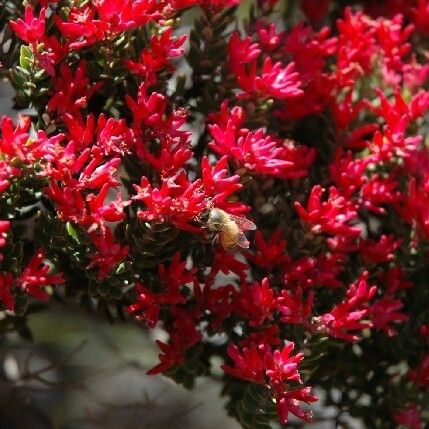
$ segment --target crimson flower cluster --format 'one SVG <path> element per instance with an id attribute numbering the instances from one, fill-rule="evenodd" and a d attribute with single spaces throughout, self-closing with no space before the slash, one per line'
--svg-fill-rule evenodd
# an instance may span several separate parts
<path id="1" fill-rule="evenodd" d="M 287 425 L 291 414 L 304 421 L 312 421 L 310 404 L 318 400 L 313 388 L 342 391 L 342 401 L 333 402 L 341 419 L 346 411 L 374 428 L 387 422 L 412 429 L 425 427 L 429 400 L 428 295 L 424 279 L 427 273 L 429 250 L 429 152 L 427 144 L 428 77 L 429 0 L 362 2 L 358 9 L 333 1 L 298 1 L 296 14 L 280 12 L 284 6 L 275 0 L 253 1 L 249 19 L 239 24 L 238 0 L 99 0 L 73 4 L 44 0 L 25 5 L 8 22 L 21 49 L 10 75 L 18 103 L 35 111 L 34 117 L 1 118 L 0 137 L 0 302 L 8 318 L 22 317 L 15 304 L 24 297 L 28 302 L 65 294 L 58 285 L 66 283 L 67 299 L 92 298 L 103 310 L 116 308 L 148 328 L 164 330 L 166 340 L 159 341 L 159 361 L 148 373 L 162 373 L 191 388 L 196 377 L 222 369 L 228 411 L 246 429 L 266 427 L 274 416 Z M 249 236 L 250 248 L 224 249 L 219 233 L 236 242 L 241 226 L 234 216 L 254 221 L 258 230 Z M 19 224 L 28 208 L 36 212 L 31 246 L 20 234 Z M 180 23 L 189 7 L 198 11 L 190 34 Z M 226 216 L 222 225 L 210 225 L 210 214 L 216 207 Z M 296 16 L 301 21 L 278 24 L 278 16 Z M 370 407 L 354 399 L 371 395 Z M 408 367 L 405 373 L 394 372 L 399 363 Z M 221 368 L 213 368 L 214 357 L 221 357 Z M 26 249 L 18 256 L 18 242 Z"/>

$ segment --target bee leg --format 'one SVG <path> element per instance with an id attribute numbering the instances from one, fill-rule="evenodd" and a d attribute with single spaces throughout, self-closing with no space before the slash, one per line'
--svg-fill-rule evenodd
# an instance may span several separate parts
<path id="1" fill-rule="evenodd" d="M 212 245 L 213 247 L 217 247 L 217 246 L 219 243 L 219 235 L 217 234 L 215 234 L 212 239 Z"/>

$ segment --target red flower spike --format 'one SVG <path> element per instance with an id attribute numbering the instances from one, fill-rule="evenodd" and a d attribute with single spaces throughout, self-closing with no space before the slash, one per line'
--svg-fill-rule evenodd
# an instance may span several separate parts
<path id="1" fill-rule="evenodd" d="M 368 272 L 364 272 L 356 283 L 350 285 L 347 294 L 346 300 L 336 306 L 329 312 L 314 320 L 314 324 L 317 331 L 325 332 L 334 337 L 348 341 L 357 341 L 359 337 L 349 332 L 362 330 L 373 326 L 371 322 L 362 320 L 368 313 L 369 302 L 373 298 L 377 291 L 377 287 L 368 285 L 367 281 L 368 277 Z"/>
<path id="2" fill-rule="evenodd" d="M 173 323 L 171 337 L 168 345 L 159 341 L 155 341 L 163 353 L 159 355 L 160 363 L 146 373 L 149 375 L 158 374 L 166 371 L 171 368 L 184 362 L 186 351 L 201 341 L 202 337 L 200 332 L 198 332 L 195 326 L 195 320 L 184 311 L 172 312 L 177 317 Z M 187 335 L 181 335 L 184 331 Z"/>
<path id="3" fill-rule="evenodd" d="M 291 260 L 286 253 L 286 249 L 287 245 L 286 240 L 281 240 L 281 230 L 279 229 L 274 232 L 268 240 L 265 240 L 261 231 L 257 230 L 255 233 L 255 240 L 257 251 L 254 255 L 246 251 L 245 254 L 246 258 L 259 267 L 268 270 L 270 270 L 277 266 L 281 266 Z"/>
<path id="4" fill-rule="evenodd" d="M 421 419 L 421 413 L 417 407 L 417 406 L 413 404 L 401 410 L 397 411 L 394 415 L 394 419 L 397 424 L 401 425 L 407 429 L 423 429 L 423 423 Z"/>
<path id="5" fill-rule="evenodd" d="M 426 389 L 429 385 L 429 352 L 423 358 L 416 368 L 413 368 L 408 371 L 408 376 L 409 380 L 418 385 Z"/>
<path id="6" fill-rule="evenodd" d="M 387 293 L 393 295 L 397 293 L 398 291 L 413 288 L 414 284 L 406 279 L 404 270 L 400 267 L 396 266 L 391 268 L 380 276 L 380 282 L 384 287 Z"/>
<path id="7" fill-rule="evenodd" d="M 345 256 L 341 253 L 327 253 L 319 256 L 318 258 L 305 256 L 296 260 L 292 261 L 284 267 L 284 277 L 285 287 L 290 290 L 297 288 L 307 289 L 320 286 L 324 287 L 339 288 L 344 284 L 337 278 L 344 268 L 344 265 L 347 260 Z"/>
<path id="8" fill-rule="evenodd" d="M 56 25 L 67 39 L 70 44 L 70 48 L 74 50 L 89 46 L 99 41 L 107 40 L 118 33 L 139 27 L 151 21 L 157 20 L 161 18 L 161 11 L 164 6 L 163 2 L 158 2 L 155 0 L 127 0 L 123 1 L 115 0 L 97 0 L 94 4 L 86 5 L 82 7 L 73 7 L 67 17 L 67 21 L 62 21 L 57 15 Z M 97 14 L 98 19 L 94 18 Z"/>
<path id="9" fill-rule="evenodd" d="M 362 241 L 360 248 L 360 250 L 363 260 L 367 263 L 379 264 L 385 262 L 393 260 L 394 256 L 394 251 L 402 244 L 402 240 L 398 239 L 393 235 L 382 235 L 378 240 L 374 240 L 370 239 Z"/>
<path id="10" fill-rule="evenodd" d="M 327 202 L 322 202 L 323 188 L 319 185 L 315 185 L 312 190 L 308 200 L 307 211 L 299 202 L 295 202 L 295 207 L 300 217 L 310 225 L 312 233 L 325 233 L 343 235 L 353 237 L 360 235 L 361 231 L 358 227 L 347 225 L 347 222 L 356 218 L 357 214 L 354 205 L 343 197 L 335 187 L 329 188 L 329 196 Z"/>
<path id="11" fill-rule="evenodd" d="M 278 325 L 270 325 L 270 326 L 259 331 L 251 333 L 244 339 L 240 343 L 240 347 L 244 348 L 248 348 L 254 345 L 259 345 L 263 347 L 270 346 L 268 347 L 274 346 L 278 346 L 283 343 L 279 337 L 280 331 Z"/>
<path id="12" fill-rule="evenodd" d="M 300 287 L 292 291 L 282 290 L 280 294 L 276 299 L 276 307 L 281 315 L 281 321 L 284 323 L 301 325 L 306 326 L 309 322 L 313 312 L 314 292 L 312 291 L 309 292 L 305 300 L 303 296 L 303 291 Z"/>
<path id="13" fill-rule="evenodd" d="M 159 304 L 157 295 L 153 293 L 141 284 L 136 282 L 135 286 L 135 290 L 137 295 L 137 300 L 133 304 L 126 307 L 125 311 L 137 320 L 145 322 L 150 328 L 154 328 L 157 323 L 159 319 L 160 306 Z"/>
<path id="14" fill-rule="evenodd" d="M 397 331 L 388 324 L 392 322 L 403 322 L 408 320 L 409 316 L 399 311 L 403 306 L 403 302 L 399 299 L 394 299 L 388 296 L 384 296 L 368 308 L 368 315 L 374 327 L 380 329 L 389 336 L 393 336 L 397 335 Z"/>
<path id="15" fill-rule="evenodd" d="M 241 189 L 243 185 L 239 181 L 241 177 L 237 175 L 229 176 L 227 174 L 227 166 L 228 160 L 226 156 L 224 156 L 211 168 L 207 157 L 203 157 L 201 162 L 202 178 L 202 182 L 204 190 L 207 196 L 212 202 L 213 206 L 220 208 L 232 214 L 240 214 L 249 210 L 249 207 L 240 202 L 227 201 L 232 194 Z"/>
<path id="16" fill-rule="evenodd" d="M 276 408 L 279 415 L 279 419 L 282 424 L 288 424 L 288 417 L 289 413 L 293 414 L 297 417 L 307 422 L 312 422 L 312 412 L 303 410 L 299 403 L 304 402 L 308 404 L 314 402 L 318 401 L 318 397 L 312 394 L 311 393 L 311 387 L 304 387 L 295 389 L 288 392 L 278 393 L 275 395 L 276 399 Z"/>
<path id="17" fill-rule="evenodd" d="M 321 22 L 326 16 L 329 10 L 330 0 L 321 0 L 316 2 L 313 0 L 301 0 L 301 8 L 308 18 L 312 24 L 316 24 Z"/>
<path id="18" fill-rule="evenodd" d="M 11 310 L 9 311 L 14 311 L 15 302 L 13 295 L 12 290 L 14 283 L 14 276 L 10 273 L 0 273 L 0 300 L 6 309 Z"/>
<path id="19" fill-rule="evenodd" d="M 206 208 L 206 196 L 202 189 L 201 181 L 189 182 L 185 175 L 181 174 L 167 180 L 163 180 L 162 184 L 160 188 L 153 188 L 146 177 L 142 177 L 140 186 L 133 185 L 138 194 L 131 198 L 137 201 L 144 201 L 146 208 L 137 212 L 138 217 L 143 220 L 161 222 L 169 222 L 176 226 L 177 228 L 196 233 L 202 233 L 201 229 L 189 223 Z"/>
<path id="20" fill-rule="evenodd" d="M 244 120 L 244 111 L 236 106 L 231 113 L 231 118 L 224 122 L 224 110 L 218 116 L 219 124 L 214 124 L 207 126 L 214 140 L 209 143 L 209 147 L 215 152 L 235 160 L 243 167 L 260 174 L 267 174 L 286 179 L 296 178 L 305 176 L 316 155 L 314 148 L 310 149 L 304 146 L 296 147 L 291 140 L 282 140 L 266 134 L 263 129 L 259 129 L 254 132 L 239 127 Z M 226 103 L 221 107 L 226 109 Z"/>
<path id="21" fill-rule="evenodd" d="M 20 276 L 16 279 L 16 283 L 19 288 L 26 293 L 31 296 L 41 300 L 45 300 L 49 299 L 49 295 L 43 289 L 45 286 L 52 285 L 52 286 L 64 283 L 64 279 L 62 274 L 48 275 L 50 269 L 49 265 L 44 263 L 45 255 L 43 249 L 39 249 L 32 257 Z"/>
<path id="22" fill-rule="evenodd" d="M 297 367 L 303 358 L 303 353 L 291 356 L 294 344 L 290 342 L 281 350 L 278 349 L 273 352 L 270 346 L 263 344 L 258 346 L 254 345 L 244 348 L 240 351 L 238 347 L 234 345 L 229 346 L 227 352 L 234 363 L 234 366 L 224 365 L 222 367 L 224 371 L 232 376 L 269 387 L 275 400 L 281 424 L 287 423 L 289 411 L 298 417 L 307 421 L 311 421 L 311 413 L 303 411 L 299 405 L 299 401 L 303 401 L 309 403 L 318 400 L 315 396 L 310 394 L 310 387 L 295 388 L 289 391 L 287 382 L 302 383 Z"/>
<path id="23" fill-rule="evenodd" d="M 236 345 L 230 345 L 227 350 L 228 355 L 234 363 L 234 367 L 227 365 L 222 365 L 222 369 L 228 374 L 241 379 L 260 384 L 265 384 L 265 371 L 264 352 L 267 348 L 265 345 L 261 350 L 257 348 L 254 345 L 248 348 L 243 348 L 241 352 Z"/>
<path id="24" fill-rule="evenodd" d="M 86 269 L 97 268 L 98 270 L 97 276 L 99 280 L 106 279 L 109 275 L 118 265 L 121 262 L 125 259 L 129 251 L 129 246 L 122 246 L 116 242 L 112 233 L 108 227 L 98 232 L 90 232 L 89 236 L 93 245 L 95 246 L 96 250 L 95 252 L 89 255 L 90 263 Z"/>
<path id="25" fill-rule="evenodd" d="M 152 36 L 150 40 L 150 47 L 147 49 L 143 49 L 140 55 L 139 61 L 135 62 L 130 60 L 125 61 L 125 65 L 129 68 L 131 72 L 137 74 L 153 85 L 157 80 L 156 73 L 165 68 L 172 73 L 175 70 L 170 59 L 180 56 L 184 53 L 183 43 L 184 44 L 187 36 L 184 35 L 176 39 L 172 37 L 173 29 L 172 27 L 168 27 L 164 32 L 157 36 Z"/>
<path id="26" fill-rule="evenodd" d="M 60 74 L 55 81 L 55 94 L 48 102 L 47 106 L 49 111 L 56 112 L 61 116 L 68 114 L 78 114 L 82 109 L 86 107 L 89 100 L 92 96 L 103 84 L 102 82 L 98 82 L 90 87 L 89 84 L 90 83 L 86 73 L 86 63 L 82 60 L 73 77 L 73 72 L 66 64 L 62 64 Z"/>
<path id="27" fill-rule="evenodd" d="M 220 330 L 222 322 L 231 315 L 233 308 L 234 292 L 235 288 L 231 285 L 212 287 L 213 281 L 209 278 L 204 285 L 201 285 L 197 282 L 194 283 L 194 292 L 198 310 L 203 314 L 210 314 L 210 325 L 214 332 Z"/>
<path id="28" fill-rule="evenodd" d="M 254 282 L 253 285 L 243 284 L 241 286 L 235 297 L 236 304 L 235 309 L 238 314 L 242 317 L 249 320 L 249 326 L 254 327 L 261 326 L 264 322 L 273 318 L 273 311 L 275 307 L 274 295 L 274 291 L 271 289 L 267 278 L 264 278 L 261 283 Z"/>
<path id="29" fill-rule="evenodd" d="M 163 263 L 159 265 L 159 277 L 169 298 L 169 303 L 176 304 L 185 302 L 184 298 L 180 294 L 180 287 L 189 284 L 193 284 L 196 280 L 195 276 L 196 268 L 190 270 L 186 269 L 186 261 L 180 261 L 180 252 L 176 252 L 168 268 L 166 268 Z M 173 296 L 174 302 L 170 301 Z"/>
<path id="30" fill-rule="evenodd" d="M 10 26 L 18 36 L 20 38 L 24 41 L 34 46 L 39 42 L 43 40 L 45 32 L 45 23 L 46 9 L 44 6 L 40 11 L 38 18 L 33 13 L 33 9 L 30 5 L 26 5 L 24 15 L 24 21 L 20 17 L 15 21 L 9 21 Z"/>

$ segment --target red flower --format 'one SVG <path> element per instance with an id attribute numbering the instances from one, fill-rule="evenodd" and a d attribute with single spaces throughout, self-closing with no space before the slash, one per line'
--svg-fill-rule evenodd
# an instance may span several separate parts
<path id="1" fill-rule="evenodd" d="M 424 356 L 424 357 L 416 368 L 410 369 L 408 373 L 408 378 L 414 383 L 426 389 L 429 385 L 429 353 Z"/>
<path id="2" fill-rule="evenodd" d="M 254 62 L 260 55 L 261 51 L 257 43 L 253 43 L 251 37 L 246 37 L 242 40 L 238 32 L 234 32 L 231 37 L 229 41 L 228 49 L 229 55 L 229 66 L 232 72 L 237 75 L 244 73 L 246 66 L 247 65 Z"/>
<path id="3" fill-rule="evenodd" d="M 263 329 L 256 332 L 251 333 L 246 337 L 240 341 L 240 347 L 245 348 L 253 347 L 251 345 L 259 345 L 264 347 L 269 346 L 279 346 L 282 342 L 278 335 L 280 331 L 278 325 L 271 325 Z"/>
<path id="4" fill-rule="evenodd" d="M 79 65 L 74 75 L 72 70 L 64 63 L 61 65 L 60 74 L 55 80 L 55 94 L 48 102 L 47 106 L 49 111 L 56 111 L 59 115 L 72 114 L 76 114 L 80 112 L 82 108 L 86 107 L 89 100 L 92 96 L 103 84 L 102 82 L 95 83 L 94 85 L 90 86 L 90 82 L 86 72 L 86 64 L 83 60 Z"/>
<path id="5" fill-rule="evenodd" d="M 147 323 L 150 328 L 154 328 L 157 323 L 159 319 L 160 307 L 157 294 L 153 293 L 141 284 L 137 282 L 135 285 L 135 289 L 137 296 L 137 300 L 133 304 L 126 307 L 126 312 L 139 321 L 143 321 Z"/>
<path id="6" fill-rule="evenodd" d="M 239 214 L 248 211 L 249 207 L 238 201 L 235 202 L 227 200 L 231 195 L 242 188 L 243 185 L 239 182 L 240 178 L 238 175 L 228 176 L 227 167 L 228 160 L 226 156 L 223 156 L 212 168 L 210 165 L 207 157 L 203 157 L 201 163 L 202 177 L 202 181 L 205 193 L 210 199 L 213 205 L 214 206 L 222 209 L 232 214 Z"/>
<path id="7" fill-rule="evenodd" d="M 396 266 L 394 266 L 380 276 L 380 280 L 381 284 L 383 284 L 385 289 L 388 294 L 394 295 L 397 291 L 405 289 L 409 289 L 414 286 L 412 282 L 408 281 L 405 277 L 405 273 L 403 268 Z"/>
<path id="8" fill-rule="evenodd" d="M 375 213 L 379 214 L 383 214 L 386 212 L 384 208 L 378 206 L 381 204 L 393 204 L 399 201 L 401 197 L 400 192 L 396 190 L 398 183 L 393 177 L 381 178 L 375 173 L 362 187 L 362 206 Z"/>
<path id="9" fill-rule="evenodd" d="M 206 207 L 206 195 L 202 190 L 201 179 L 191 183 L 186 177 L 184 173 L 168 179 L 163 180 L 160 188 L 153 188 L 146 177 L 142 177 L 140 186 L 133 185 L 138 194 L 131 198 L 136 201 L 142 201 L 146 205 L 145 209 L 137 212 L 138 217 L 143 220 L 159 222 L 170 222 L 178 228 L 198 233 L 202 233 L 200 229 L 190 224 Z"/>
<path id="10" fill-rule="evenodd" d="M 179 364 L 183 362 L 184 358 L 181 348 L 181 343 L 179 334 L 173 334 L 172 338 L 169 344 L 164 343 L 159 340 L 156 340 L 156 343 L 160 349 L 161 349 L 162 353 L 158 355 L 160 363 L 145 373 L 149 375 L 153 375 L 165 372 L 174 366 Z"/>
<path id="11" fill-rule="evenodd" d="M 112 233 L 109 228 L 105 228 L 98 232 L 90 232 L 89 235 L 92 243 L 96 248 L 95 252 L 89 255 L 91 262 L 87 267 L 88 269 L 96 267 L 98 270 L 97 276 L 99 280 L 104 279 L 116 268 L 119 263 L 125 259 L 129 251 L 129 246 L 122 246 L 116 242 Z"/>
<path id="12" fill-rule="evenodd" d="M 45 256 L 43 249 L 39 249 L 32 257 L 20 276 L 16 280 L 17 286 L 23 291 L 29 295 L 41 300 L 45 300 L 49 299 L 48 293 L 43 289 L 45 286 L 61 284 L 65 281 L 62 274 L 48 275 L 50 269 L 49 265 L 43 263 Z"/>
<path id="13" fill-rule="evenodd" d="M 282 290 L 280 295 L 276 299 L 276 307 L 281 314 L 281 321 L 284 323 L 297 324 L 306 326 L 310 319 L 313 311 L 314 294 L 313 290 L 309 292 L 305 300 L 303 296 L 303 291 L 301 288 L 297 288 L 292 291 Z"/>
<path id="14" fill-rule="evenodd" d="M 11 226 L 11 225 L 10 221 L 4 220 L 0 220 L 0 249 L 6 246 L 7 234 Z M 0 263 L 2 259 L 2 257 L 1 252 L 0 254 Z"/>
<path id="15" fill-rule="evenodd" d="M 346 300 L 334 307 L 330 312 L 323 315 L 319 318 L 314 319 L 316 330 L 326 332 L 333 337 L 349 341 L 357 341 L 359 337 L 349 332 L 368 328 L 372 326 L 371 322 L 362 320 L 368 313 L 368 309 L 369 301 L 373 298 L 377 291 L 376 286 L 369 286 L 367 282 L 368 272 L 362 274 L 357 282 L 349 286 L 347 294 Z"/>
<path id="16" fill-rule="evenodd" d="M 416 30 L 420 32 L 425 35 L 429 34 L 429 29 L 428 25 L 429 21 L 429 4 L 428 0 L 417 0 L 416 7 L 412 9 L 413 22 L 416 26 Z"/>
<path id="17" fill-rule="evenodd" d="M 401 245 L 402 241 L 398 239 L 393 235 L 383 235 L 377 240 L 372 240 L 370 239 L 362 241 L 360 248 L 360 251 L 363 259 L 366 263 L 370 263 L 379 264 L 384 262 L 391 261 L 394 257 L 394 251 Z"/>
<path id="18" fill-rule="evenodd" d="M 21 169 L 10 165 L 5 161 L 0 161 L 0 193 L 6 191 L 9 187 L 11 183 L 11 179 L 15 177 L 19 177 L 21 174 Z"/>
<path id="19" fill-rule="evenodd" d="M 400 322 L 407 321 L 410 317 L 400 311 L 404 305 L 400 299 L 394 299 L 388 296 L 384 296 L 369 307 L 368 314 L 374 326 L 375 327 L 382 330 L 389 336 L 397 335 L 397 331 L 388 324 L 392 322 Z"/>
<path id="20" fill-rule="evenodd" d="M 0 274 L 0 300 L 7 310 L 13 311 L 14 309 L 15 303 L 13 295 L 12 290 L 14 283 L 14 278 L 12 274 L 4 272 Z"/>
<path id="21" fill-rule="evenodd" d="M 212 279 L 208 279 L 204 285 L 202 285 L 197 282 L 194 283 L 194 292 L 198 310 L 202 313 L 209 315 L 209 322 L 211 327 L 214 331 L 218 331 L 223 321 L 229 317 L 233 309 L 234 293 L 235 288 L 231 285 L 221 286 L 218 285 L 214 288 Z"/>
<path id="22" fill-rule="evenodd" d="M 176 252 L 172 259 L 168 268 L 166 268 L 164 264 L 159 264 L 159 277 L 169 297 L 170 304 L 173 296 L 176 304 L 185 302 L 184 298 L 180 294 L 180 287 L 186 284 L 193 284 L 196 280 L 195 276 L 196 268 L 190 270 L 186 269 L 186 261 L 180 261 L 180 252 Z"/>
<path id="23" fill-rule="evenodd" d="M 227 252 L 220 247 L 216 252 L 214 256 L 212 266 L 209 274 L 208 274 L 206 282 L 213 283 L 216 275 L 220 272 L 226 275 L 235 274 L 239 278 L 241 283 L 245 282 L 246 276 L 246 271 L 250 268 L 246 263 L 236 259 L 235 255 Z"/>
<path id="24" fill-rule="evenodd" d="M 417 406 L 413 404 L 399 411 L 394 414 L 394 419 L 396 423 L 403 426 L 408 429 L 423 429 L 423 424 L 421 420 L 421 414 Z"/>
<path id="25" fill-rule="evenodd" d="M 229 43 L 229 65 L 232 72 L 236 75 L 237 81 L 244 93 L 239 96 L 243 98 L 248 98 L 254 96 L 262 98 L 269 98 L 284 99 L 300 96 L 303 92 L 300 87 L 299 73 L 294 71 L 294 63 L 292 62 L 285 67 L 279 62 L 274 63 L 270 57 L 265 57 L 261 70 L 261 74 L 257 75 L 257 60 L 261 52 L 258 44 L 252 42 L 250 37 L 240 40 L 239 34 L 235 32 L 231 37 Z"/>
<path id="26" fill-rule="evenodd" d="M 425 324 L 427 325 L 421 325 L 419 330 L 421 335 L 425 338 L 425 339 L 429 344 L 429 325 Z"/>
<path id="27" fill-rule="evenodd" d="M 278 99 L 284 99 L 298 96 L 303 94 L 303 92 L 300 88 L 302 83 L 299 79 L 299 73 L 294 71 L 295 66 L 293 62 L 284 67 L 280 62 L 273 64 L 271 58 L 266 58 L 263 64 L 261 76 L 255 78 L 256 89 L 266 96 Z"/>
<path id="28" fill-rule="evenodd" d="M 71 115 L 67 113 L 63 117 L 68 129 L 66 136 L 67 140 L 74 143 L 79 152 L 95 144 L 104 156 L 122 156 L 127 153 L 130 153 L 134 140 L 134 135 L 132 130 L 127 127 L 124 119 L 119 120 L 112 118 L 108 118 L 103 114 L 99 115 L 97 122 L 91 113 L 87 118 L 85 122 L 80 115 Z"/>
<path id="29" fill-rule="evenodd" d="M 122 1 L 116 0 L 97 0 L 94 4 L 71 8 L 67 21 L 62 21 L 57 15 L 56 20 L 57 26 L 70 43 L 70 49 L 78 49 L 93 44 L 98 41 L 112 38 L 117 33 L 144 25 L 148 22 L 161 18 L 160 12 L 163 7 L 163 2 L 160 3 L 155 0 L 126 0 Z M 96 14 L 99 19 L 95 19 Z"/>
<path id="30" fill-rule="evenodd" d="M 267 320 L 271 320 L 273 316 L 273 311 L 275 306 L 274 297 L 274 291 L 271 289 L 267 278 L 264 278 L 261 283 L 254 282 L 253 285 L 246 284 L 242 284 L 235 297 L 236 305 L 235 309 L 240 316 L 249 320 L 249 325 L 252 327 L 256 327 L 262 325 Z"/>
<path id="31" fill-rule="evenodd" d="M 168 345 L 160 341 L 156 341 L 157 345 L 161 348 L 162 354 L 159 354 L 160 363 L 146 373 L 149 375 L 157 374 L 164 372 L 173 367 L 184 362 L 186 351 L 201 341 L 202 337 L 201 333 L 196 328 L 195 320 L 193 319 L 191 314 L 185 310 L 177 310 L 172 312 L 175 319 L 172 325 L 170 340 Z M 186 336 L 182 334 L 186 332 Z"/>
<path id="32" fill-rule="evenodd" d="M 302 83 L 303 95 L 289 99 L 284 102 L 283 108 L 276 110 L 274 113 L 282 119 L 299 119 L 307 115 L 323 111 L 329 103 L 334 82 L 331 75 L 325 72 L 327 60 L 330 56 L 336 52 L 337 38 L 329 38 L 330 32 L 329 28 L 325 27 L 316 33 L 310 27 L 302 23 L 294 27 L 286 36 L 282 51 L 287 57 L 291 56 Z"/>
<path id="33" fill-rule="evenodd" d="M 277 30 L 275 22 L 270 24 L 266 26 L 262 26 L 258 31 L 258 35 L 260 42 L 261 47 L 267 52 L 274 51 L 278 48 L 283 38 L 285 33 L 277 34 L 276 30 Z M 259 26 L 259 23 L 255 23 Z M 259 45 L 255 44 L 257 48 L 257 46 Z"/>
<path id="34" fill-rule="evenodd" d="M 372 69 L 372 60 L 377 50 L 374 35 L 375 30 L 372 21 L 366 16 L 360 12 L 353 13 L 351 8 L 346 8 L 343 19 L 337 20 L 337 26 L 339 33 L 338 42 L 337 65 L 337 75 L 336 77 L 338 84 L 341 88 L 353 86 L 356 79 L 361 76 L 369 73 Z"/>
<path id="35" fill-rule="evenodd" d="M 209 142 L 209 147 L 215 152 L 235 160 L 241 165 L 252 171 L 259 173 L 268 174 L 287 179 L 305 176 L 316 155 L 315 150 L 302 146 L 297 148 L 291 140 L 283 140 L 266 134 L 263 129 L 259 129 L 254 132 L 244 128 L 239 128 L 245 119 L 243 110 L 237 106 L 232 110 L 230 119 L 225 120 L 227 105 L 223 103 L 221 112 L 218 116 L 219 123 L 207 126 L 215 141 Z"/>
<path id="36" fill-rule="evenodd" d="M 299 202 L 295 202 L 295 207 L 300 217 L 310 225 L 312 233 L 319 233 L 323 232 L 331 234 L 337 234 L 355 237 L 359 235 L 362 231 L 357 227 L 347 225 L 347 222 L 356 218 L 357 214 L 353 204 L 342 196 L 335 187 L 330 187 L 328 200 L 324 202 L 321 201 L 323 189 L 319 184 L 312 188 L 308 201 L 307 211 Z"/>
<path id="37" fill-rule="evenodd" d="M 195 275 L 195 269 L 189 270 L 186 269 L 186 261 L 180 261 L 180 254 L 178 251 L 174 256 L 168 269 L 161 263 L 159 267 L 159 276 L 162 286 L 162 291 L 159 293 L 154 293 L 138 282 L 134 285 L 137 295 L 137 300 L 131 305 L 126 308 L 126 311 L 138 320 L 142 320 L 148 323 L 149 326 L 153 328 L 158 321 L 160 309 L 162 305 L 169 305 L 173 306 L 186 303 L 186 299 L 181 293 L 181 287 L 187 284 L 195 284 L 196 280 Z"/>
<path id="38" fill-rule="evenodd" d="M 13 119 L 6 116 L 1 117 L 0 128 L 1 133 L 0 146 L 0 152 L 10 158 L 18 157 L 21 161 L 25 162 L 26 160 L 27 143 L 29 139 L 28 131 L 29 131 L 31 124 L 31 119 L 28 117 L 19 115 L 18 119 L 18 123 L 15 129 Z"/>
<path id="39" fill-rule="evenodd" d="M 9 21 L 10 26 L 19 37 L 26 42 L 30 44 L 35 45 L 39 42 L 43 40 L 45 31 L 45 24 L 46 8 L 43 8 L 40 10 L 39 17 L 35 17 L 33 13 L 33 9 L 30 5 L 26 5 L 24 15 L 24 21 L 20 17 L 15 21 Z"/>
<path id="40" fill-rule="evenodd" d="M 169 71 L 174 71 L 171 59 L 175 57 L 180 56 L 184 53 L 183 45 L 186 39 L 186 34 L 176 39 L 172 37 L 173 29 L 172 27 L 168 27 L 165 31 L 158 36 L 152 36 L 150 40 L 150 48 L 142 50 L 138 63 L 130 60 L 125 61 L 126 66 L 133 72 L 144 78 L 150 83 L 152 84 L 156 82 L 156 73 L 166 67 Z"/>
<path id="41" fill-rule="evenodd" d="M 313 0 L 301 0 L 301 7 L 303 11 L 306 15 L 312 24 L 316 24 L 322 21 L 327 15 L 330 3 L 330 0 L 320 0 L 316 2 Z"/>
<path id="42" fill-rule="evenodd" d="M 299 404 L 301 402 L 309 403 L 318 401 L 318 397 L 312 394 L 311 393 L 311 387 L 302 387 L 286 392 L 276 394 L 276 408 L 279 415 L 279 419 L 282 424 L 287 424 L 288 420 L 288 414 L 291 413 L 303 420 L 309 422 L 312 420 L 312 412 L 303 410 Z"/>
<path id="43" fill-rule="evenodd" d="M 276 350 L 272 351 L 270 346 L 263 344 L 257 347 L 253 345 L 243 348 L 241 352 L 236 345 L 229 346 L 227 352 L 229 356 L 234 362 L 234 366 L 224 365 L 222 367 L 225 372 L 235 377 L 263 385 L 269 387 L 275 400 L 281 424 L 287 424 L 289 412 L 304 420 L 311 421 L 311 413 L 303 411 L 299 405 L 299 401 L 303 401 L 308 403 L 316 401 L 317 397 L 311 395 L 309 386 L 296 389 L 288 390 L 288 383 L 293 382 L 302 383 L 297 367 L 303 358 L 303 353 L 299 353 L 293 356 L 290 355 L 294 347 L 294 343 L 290 342 L 281 350 Z"/>
<path id="44" fill-rule="evenodd" d="M 292 290 L 297 287 L 304 289 L 315 287 L 323 287 L 340 288 L 344 284 L 337 278 L 343 269 L 346 259 L 344 255 L 340 253 L 333 253 L 321 254 L 318 258 L 305 256 L 296 260 L 291 261 L 285 268 L 284 282 L 287 289 Z"/>
<path id="45" fill-rule="evenodd" d="M 265 240 L 260 230 L 255 232 L 255 240 L 257 251 L 254 255 L 246 251 L 245 254 L 246 258 L 259 267 L 270 270 L 277 266 L 282 265 L 290 260 L 286 253 L 287 242 L 281 238 L 282 233 L 280 229 L 277 229 L 268 240 Z"/>
<path id="46" fill-rule="evenodd" d="M 350 198 L 360 191 L 361 188 L 367 180 L 365 173 L 366 170 L 370 161 L 365 158 L 354 159 L 351 151 L 344 152 L 340 147 L 336 152 L 334 158 L 329 167 L 331 177 L 335 184 L 341 192 L 344 197 Z"/>

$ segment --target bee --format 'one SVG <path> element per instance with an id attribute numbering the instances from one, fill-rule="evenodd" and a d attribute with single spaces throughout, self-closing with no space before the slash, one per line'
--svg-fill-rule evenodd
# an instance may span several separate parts
<path id="1" fill-rule="evenodd" d="M 206 227 L 211 232 L 216 233 L 220 244 L 226 251 L 231 252 L 235 250 L 239 246 L 243 248 L 249 248 L 249 242 L 243 232 L 247 230 L 255 230 L 257 225 L 245 218 L 232 215 L 218 208 L 211 208 L 207 214 Z"/>

